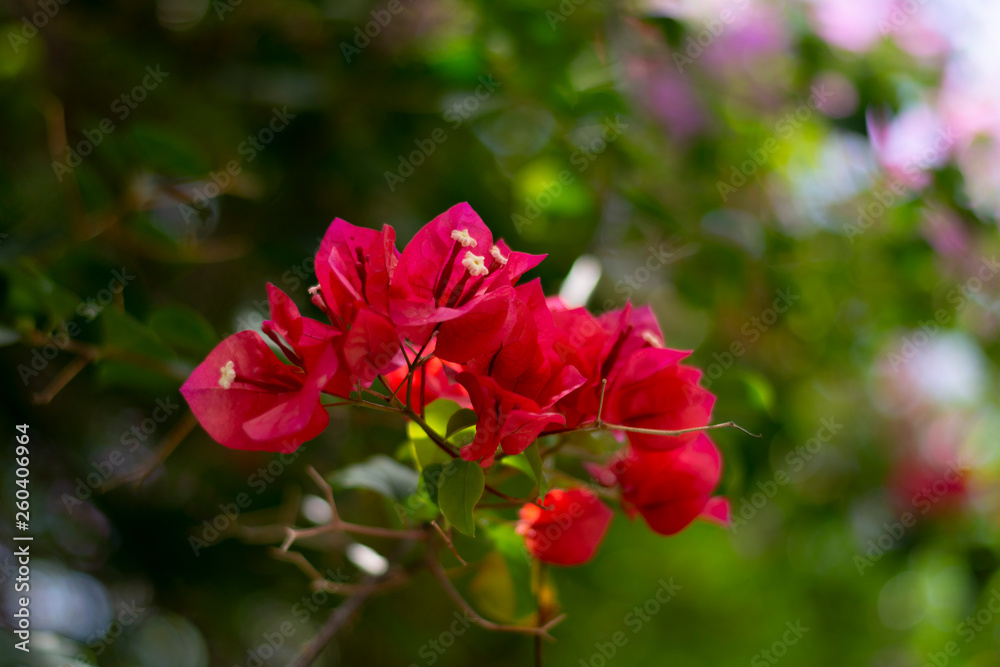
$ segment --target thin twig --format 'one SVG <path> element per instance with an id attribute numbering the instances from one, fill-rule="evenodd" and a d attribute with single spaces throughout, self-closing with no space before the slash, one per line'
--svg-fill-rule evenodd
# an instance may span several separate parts
<path id="1" fill-rule="evenodd" d="M 603 417 L 603 408 L 605 399 L 605 395 L 607 386 L 607 378 L 602 379 L 600 399 L 598 412 L 596 422 L 597 425 L 601 425 L 603 422 L 602 415 Z"/>
<path id="2" fill-rule="evenodd" d="M 49 404 L 58 393 L 95 358 L 95 355 L 88 354 L 77 356 L 71 361 L 61 370 L 44 390 L 33 395 L 33 402 L 37 404 Z"/>
<path id="3" fill-rule="evenodd" d="M 310 667 L 340 630 L 362 606 L 377 590 L 378 578 L 369 576 L 358 587 L 350 597 L 338 606 L 313 640 L 305 646 L 297 658 L 291 663 L 290 667 Z"/>
<path id="4" fill-rule="evenodd" d="M 513 626 L 497 624 L 482 617 L 469 604 L 454 587 L 443 568 L 438 562 L 433 550 L 429 549 L 426 560 L 428 568 L 437 579 L 446 593 L 471 621 L 490 631 L 517 633 L 541 637 L 551 641 L 555 641 L 549 631 L 565 619 L 566 615 L 562 614 L 538 627 Z"/>
<path id="5" fill-rule="evenodd" d="M 450 537 L 446 534 L 435 520 L 433 520 L 429 523 L 434 527 L 454 556 L 463 566 L 467 566 L 468 564 L 458 553 Z"/>
<path id="6" fill-rule="evenodd" d="M 603 424 L 603 428 L 609 430 L 615 430 L 640 434 L 670 436 L 676 436 L 691 433 L 715 429 L 726 428 L 735 428 L 754 438 L 761 438 L 762 435 L 753 433 L 732 421 L 723 423 L 676 430 L 666 430 L 648 429 L 612 424 Z"/>
<path id="7" fill-rule="evenodd" d="M 326 524 L 312 528 L 304 529 L 286 528 L 285 538 L 279 550 L 287 552 L 297 540 L 333 532 L 346 532 L 371 536 L 398 539 L 423 539 L 427 536 L 425 532 L 416 530 L 399 530 L 354 524 L 341 520 L 337 511 L 333 495 L 333 490 L 329 483 L 310 465 L 307 472 L 323 492 L 329 504 L 331 511 L 331 520 Z"/>

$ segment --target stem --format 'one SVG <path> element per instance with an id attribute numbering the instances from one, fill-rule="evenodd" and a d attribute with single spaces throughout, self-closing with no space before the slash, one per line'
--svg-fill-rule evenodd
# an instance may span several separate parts
<path id="1" fill-rule="evenodd" d="M 290 667 L 310 667 L 339 631 L 373 594 L 378 586 L 378 578 L 369 576 L 349 598 L 337 608 L 322 628 L 314 640 L 305 646 L 297 658 L 291 663 Z"/>
<path id="2" fill-rule="evenodd" d="M 426 560 L 428 568 L 438 580 L 445 592 L 464 613 L 468 619 L 487 630 L 531 635 L 549 640 L 554 641 L 549 631 L 565 619 L 567 615 L 563 614 L 538 627 L 511 626 L 493 623 L 479 615 L 454 587 L 443 568 L 438 562 L 433 550 L 429 549 Z"/>
<path id="3" fill-rule="evenodd" d="M 422 531 L 410 530 L 400 530 L 361 525 L 346 522 L 341 519 L 337 510 L 332 488 L 313 467 L 309 466 L 307 470 L 311 478 L 323 491 L 331 511 L 331 520 L 327 524 L 307 529 L 295 529 L 291 527 L 286 527 L 286 536 L 280 548 L 281 552 L 287 552 L 296 540 L 333 532 L 346 532 L 371 536 L 398 539 L 406 539 L 421 540 L 426 538 L 426 533 Z"/>
<path id="4" fill-rule="evenodd" d="M 49 404 L 58 393 L 95 358 L 89 355 L 82 355 L 75 358 L 60 371 L 52 381 L 44 390 L 33 395 L 33 402 L 37 404 Z"/>
<path id="5" fill-rule="evenodd" d="M 601 430 L 618 431 L 669 437 L 682 435 L 690 433 L 723 428 L 735 428 L 754 438 L 762 438 L 762 435 L 753 433 L 732 421 L 722 423 L 676 430 L 667 430 L 649 429 L 595 421 L 575 427 L 545 432 L 541 435 L 559 435 L 578 432 L 585 432 Z"/>

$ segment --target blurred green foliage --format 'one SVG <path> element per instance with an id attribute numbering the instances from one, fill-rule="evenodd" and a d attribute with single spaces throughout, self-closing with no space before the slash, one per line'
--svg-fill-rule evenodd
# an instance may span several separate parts
<path id="1" fill-rule="evenodd" d="M 284 664 L 330 614 L 336 597 L 317 598 L 298 569 L 273 557 L 249 527 L 282 519 L 304 525 L 308 496 L 319 494 L 304 466 L 334 475 L 341 515 L 364 524 L 395 525 L 401 515 L 377 490 L 397 497 L 418 521 L 420 503 L 447 502 L 427 479 L 401 475 L 394 459 L 415 459 L 424 471 L 442 463 L 434 446 L 391 415 L 334 409 L 329 430 L 289 458 L 223 449 L 184 419 L 179 383 L 224 334 L 258 325 L 266 313 L 265 283 L 274 282 L 311 314 L 312 256 L 330 219 L 396 227 L 402 240 L 448 206 L 465 200 L 516 250 L 549 254 L 535 274 L 557 291 L 580 255 L 596 256 L 604 272 L 588 304 L 601 311 L 631 300 L 654 306 L 671 347 L 690 349 L 718 397 L 715 415 L 765 435 L 759 442 L 734 431 L 716 432 L 727 463 L 722 489 L 743 521 L 730 531 L 701 523 L 670 539 L 619 516 L 592 565 L 551 572 L 560 606 L 570 614 L 546 650 L 546 665 L 774 664 L 761 651 L 788 665 L 918 666 L 957 643 L 946 664 L 983 667 L 1000 663 L 1000 627 L 989 610 L 971 633 L 966 619 L 987 607 L 997 583 L 997 282 L 972 280 L 998 249 L 995 218 L 976 204 L 967 164 L 945 159 L 856 234 L 850 230 L 893 183 L 870 150 L 871 112 L 896 114 L 943 86 L 942 61 L 914 58 L 888 37 L 863 53 L 847 52 L 817 32 L 809 4 L 789 3 L 758 20 L 781 34 L 756 41 L 732 28 L 679 71 L 676 61 L 707 23 L 656 3 L 436 0 L 397 3 L 209 0 L 8 2 L 0 15 L 0 353 L 5 373 L 0 430 L 31 424 L 37 628 L 31 661 L 2 643 L 2 664 L 99 664 L 103 666 L 246 665 L 286 621 L 292 630 L 267 664 Z M 531 641 L 472 628 L 452 637 L 455 608 L 432 579 L 421 573 L 410 586 L 374 599 L 322 659 L 326 665 L 522 665 L 531 661 Z M 525 619 L 535 610 L 510 513 L 455 543 L 471 566 L 457 584 L 485 614 L 502 621 Z M 969 466 L 963 491 L 921 514 L 908 479 L 957 456 Z M 513 463 L 506 492 L 530 494 L 538 471 L 530 459 Z M 356 568 L 339 554 L 305 550 L 318 570 L 356 576 Z M 146 609 L 140 621 L 107 627 L 128 602 Z M 843 425 L 831 439 L 805 451 L 824 419 Z M 823 82 L 832 83 L 832 108 L 807 104 Z M 774 649 L 796 622 L 809 629 L 796 644 Z M 581 435 L 574 446 L 607 450 L 606 436 Z M 13 489 L 13 463 L 1 463 L 3 489 Z M 140 484 L 137 479 L 173 445 L 177 449 Z M 917 514 L 916 526 L 892 533 L 905 512 Z M 655 594 L 667 584 L 681 587 L 665 604 Z M 3 523 L 13 516 L 12 494 L 3 494 Z M 920 340 L 921 325 L 937 318 L 938 330 Z M 238 522 L 226 514 L 243 494 Z M 364 538 L 384 554 L 392 545 Z"/>

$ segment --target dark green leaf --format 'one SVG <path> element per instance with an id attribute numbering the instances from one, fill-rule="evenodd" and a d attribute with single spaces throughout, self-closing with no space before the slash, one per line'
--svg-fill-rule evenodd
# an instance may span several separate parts
<path id="1" fill-rule="evenodd" d="M 445 517 L 460 531 L 471 536 L 475 535 L 474 509 L 482 495 L 485 485 L 485 475 L 478 463 L 456 459 L 444 466 L 438 485 L 438 503 Z"/>
<path id="2" fill-rule="evenodd" d="M 448 421 L 446 432 L 446 438 L 449 438 L 456 433 L 475 425 L 477 422 L 477 416 L 474 410 L 468 409 L 461 409 L 453 414 Z"/>
<path id="3" fill-rule="evenodd" d="M 429 497 L 434 503 L 438 503 L 438 491 L 445 465 L 441 463 L 433 463 L 424 467 L 421 476 L 421 481 L 425 486 Z"/>
<path id="4" fill-rule="evenodd" d="M 193 353 L 199 356 L 204 355 L 212 349 L 218 341 L 212 326 L 200 315 L 185 307 L 169 306 L 160 309 L 153 313 L 149 320 L 149 328 L 163 340 L 178 350 Z"/>

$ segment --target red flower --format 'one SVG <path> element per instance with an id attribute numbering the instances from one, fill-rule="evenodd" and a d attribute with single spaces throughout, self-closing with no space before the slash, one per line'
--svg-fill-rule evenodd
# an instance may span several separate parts
<path id="1" fill-rule="evenodd" d="M 290 452 L 306 441 L 315 437 L 326 428 L 330 417 L 319 401 L 321 390 L 336 372 L 338 363 L 336 351 L 331 345 L 318 357 L 309 372 L 300 367 L 283 364 L 255 331 L 243 331 L 227 338 L 196 368 L 180 390 L 204 429 L 218 442 L 233 449 Z"/>
<path id="2" fill-rule="evenodd" d="M 666 451 L 644 451 L 630 447 L 614 458 L 606 469 L 621 486 L 623 506 L 630 515 L 641 514 L 651 529 L 660 534 L 671 535 L 680 531 L 701 515 L 720 523 L 728 523 L 728 502 L 723 498 L 712 498 L 711 494 L 720 479 L 722 462 L 720 452 L 706 434 L 698 433 L 692 443 Z M 602 476 L 597 479 L 605 484 L 608 480 Z"/>
<path id="3" fill-rule="evenodd" d="M 662 333 L 649 307 L 634 309 L 628 303 L 624 309 L 609 312 L 597 318 L 583 308 L 567 310 L 559 299 L 549 299 L 548 304 L 554 324 L 553 350 L 563 359 L 564 364 L 574 366 L 585 380 L 582 385 L 559 402 L 558 409 L 567 416 L 567 428 L 573 428 L 596 420 L 600 404 L 602 380 L 611 380 L 632 356 L 643 349 L 663 348 Z"/>
<path id="4" fill-rule="evenodd" d="M 408 337 L 419 345 L 425 341 L 436 324 L 454 319 L 472 310 L 486 294 L 500 288 L 512 286 L 523 273 L 537 265 L 544 257 L 512 252 L 502 241 L 494 242 L 491 232 L 466 202 L 455 206 L 438 216 L 419 231 L 403 251 L 392 277 L 390 292 L 390 309 L 393 320 Z"/>
<path id="5" fill-rule="evenodd" d="M 472 442 L 462 448 L 461 453 L 462 458 L 469 461 L 479 461 L 484 468 L 492 465 L 498 445 L 508 454 L 515 455 L 527 448 L 548 425 L 563 423 L 564 417 L 554 412 L 546 412 L 533 400 L 502 388 L 492 378 L 463 372 L 457 378 L 468 392 L 474 409 L 477 414 L 476 436 Z"/>
<path id="6" fill-rule="evenodd" d="M 593 557 L 605 535 L 613 515 L 612 511 L 587 489 L 579 488 L 566 491 L 555 488 L 545 496 L 543 503 L 547 509 L 542 509 L 534 504 L 526 504 L 520 510 L 517 532 L 523 536 L 528 550 L 534 557 L 545 562 L 561 565 L 577 565 L 585 563 Z"/>
<path id="7" fill-rule="evenodd" d="M 485 297 L 472 312 L 442 325 L 438 339 L 438 355 L 463 364 L 470 373 L 491 377 L 499 387 L 530 399 L 545 409 L 586 382 L 576 367 L 569 364 L 555 351 L 556 329 L 539 281 L 535 281 L 513 288 L 503 288 Z"/>
<path id="8" fill-rule="evenodd" d="M 378 375 L 392 371 L 404 364 L 398 332 L 392 322 L 387 318 L 377 313 L 374 309 L 362 306 L 357 311 L 343 340 L 343 357 L 350 372 L 352 381 L 369 388 Z"/>
<path id="9" fill-rule="evenodd" d="M 655 430 L 679 430 L 707 426 L 715 398 L 713 394 L 698 385 L 702 373 L 695 368 L 679 364 L 689 353 L 670 349 L 648 348 L 634 353 L 615 374 L 608 387 L 603 416 L 608 423 Z M 659 450 L 673 448 L 696 440 L 700 435 L 696 432 L 678 436 L 665 436 L 629 433 L 629 440 L 636 449 Z"/>
<path id="10" fill-rule="evenodd" d="M 317 305 L 331 316 L 331 321 L 338 317 L 349 321 L 353 319 L 353 309 L 357 303 L 366 304 L 383 316 L 389 313 L 388 298 L 390 281 L 399 258 L 399 253 L 395 247 L 395 232 L 391 226 L 386 225 L 381 232 L 353 225 L 337 217 L 331 224 L 322 241 L 315 260 L 315 268 L 319 285 L 318 293 L 313 291 Z"/>

